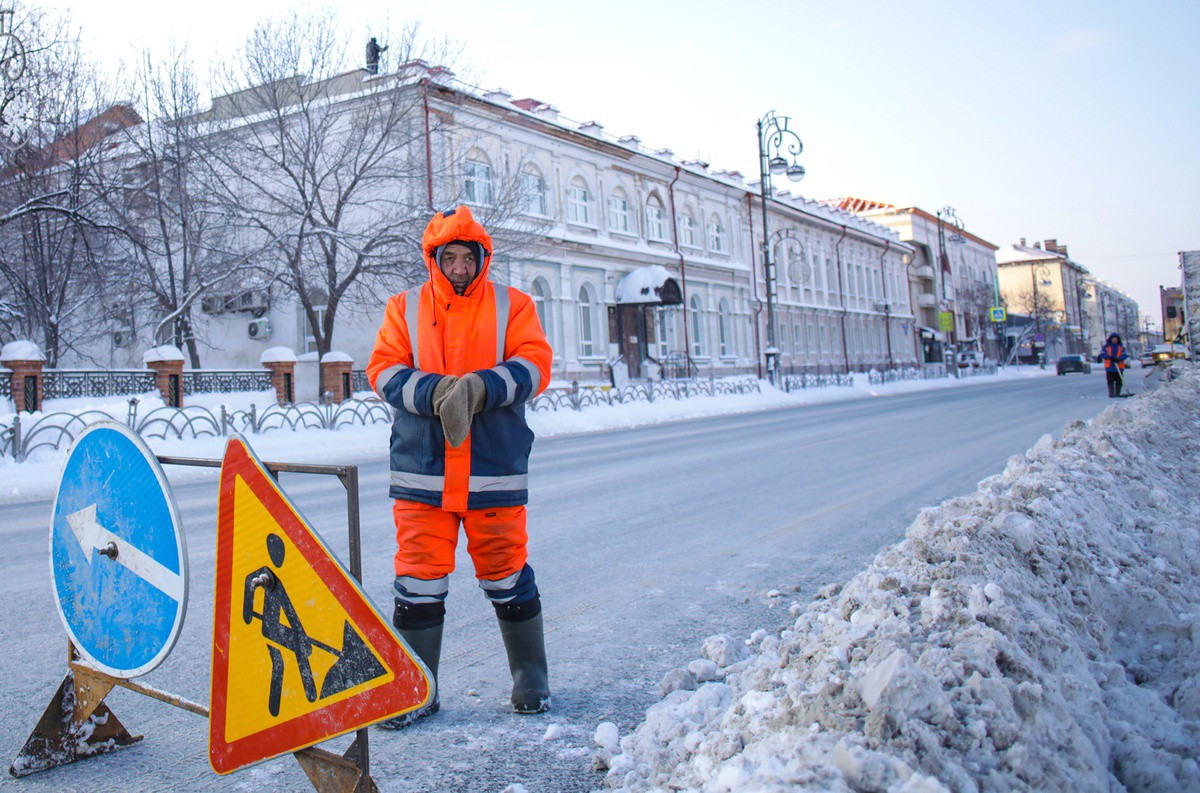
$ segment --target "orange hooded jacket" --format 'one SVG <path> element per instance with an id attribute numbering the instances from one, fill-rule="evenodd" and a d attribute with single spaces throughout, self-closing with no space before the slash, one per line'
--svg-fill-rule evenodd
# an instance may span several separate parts
<path id="1" fill-rule="evenodd" d="M 487 278 L 492 256 L 492 239 L 464 205 L 435 215 L 424 232 L 422 246 L 430 278 L 420 286 L 390 297 L 366 372 L 373 389 L 396 409 L 391 440 L 391 497 L 439 506 L 449 511 L 520 505 L 527 502 L 528 457 L 534 436 L 524 419 L 524 403 L 544 390 L 549 381 L 552 354 L 531 298 L 516 288 L 496 285 Z M 486 385 L 485 408 L 473 418 L 471 433 L 457 449 L 446 442 L 439 419 L 432 412 L 432 394 L 444 375 L 460 376 L 472 372 L 479 374 Z M 480 243 L 485 254 L 475 278 L 460 297 L 436 263 L 437 247 L 458 240 Z"/>

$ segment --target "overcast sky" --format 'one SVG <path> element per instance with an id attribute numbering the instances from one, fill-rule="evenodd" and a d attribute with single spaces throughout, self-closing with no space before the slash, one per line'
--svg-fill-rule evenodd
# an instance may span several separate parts
<path id="1" fill-rule="evenodd" d="M 477 84 L 551 102 L 572 120 L 597 120 L 613 135 L 637 134 L 645 144 L 757 177 L 755 121 L 770 109 L 791 117 L 806 146 L 802 159 L 809 176 L 792 190 L 816 199 L 852 195 L 930 210 L 953 205 L 969 230 L 998 245 L 1051 238 L 1069 246 L 1072 259 L 1131 295 L 1159 323 L 1158 286 L 1179 283 L 1177 251 L 1200 248 L 1200 61 L 1195 55 L 1200 3 L 1189 0 L 1038 2 L 857 2 L 848 6 L 816 0 L 616 0 L 583 4 L 554 0 L 456 0 L 452 3 L 408 3 L 361 0 L 339 4 L 338 16 L 355 38 L 348 59 L 358 60 L 367 36 L 417 17 L 429 33 L 454 37 L 466 47 L 457 72 Z M 212 0 L 175 4 L 134 0 L 49 0 L 44 5 L 67 10 L 94 54 L 110 65 L 140 48 L 184 41 L 199 60 L 227 56 L 239 46 L 260 17 L 321 5 L 293 0 Z"/>

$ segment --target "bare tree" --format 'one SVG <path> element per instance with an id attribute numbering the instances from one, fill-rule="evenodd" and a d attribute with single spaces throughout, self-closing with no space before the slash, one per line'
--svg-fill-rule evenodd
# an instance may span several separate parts
<path id="1" fill-rule="evenodd" d="M 11 123 L 15 104 L 21 107 L 21 124 L 12 123 L 4 129 L 9 136 L 0 150 L 0 282 L 10 310 L 0 313 L 0 323 L 7 334 L 38 340 L 50 366 L 55 366 L 65 349 L 80 350 L 104 330 L 97 320 L 97 308 L 103 313 L 103 292 L 98 265 L 114 229 L 98 218 L 101 201 L 89 162 L 105 154 L 113 131 L 127 121 L 120 110 L 106 106 L 106 91 L 94 69 L 83 58 L 67 22 L 33 12 L 24 19 L 22 30 L 30 52 L 19 90 L 19 101 L 9 101 L 5 110 Z"/>
<path id="2" fill-rule="evenodd" d="M 419 75 L 451 53 L 446 46 L 423 40 L 415 26 L 385 38 L 390 56 L 409 66 L 379 75 L 347 66 L 346 53 L 361 52 L 340 31 L 332 14 L 264 21 L 249 39 L 240 65 L 221 79 L 225 93 L 205 117 L 211 134 L 229 136 L 237 145 L 223 146 L 209 157 L 209 185 L 222 204 L 227 226 L 237 229 L 247 246 L 265 251 L 256 261 L 265 278 L 297 296 L 320 354 L 330 351 L 337 313 L 344 303 L 378 303 L 377 297 L 418 281 L 424 273 L 419 252 L 419 238 L 427 217 L 425 141 L 428 134 Z"/>
<path id="3" fill-rule="evenodd" d="M 145 54 L 133 80 L 144 123 L 128 126 L 120 133 L 121 148 L 98 164 L 97 179 L 109 189 L 103 190 L 107 215 L 123 232 L 119 244 L 122 253 L 106 271 L 113 292 L 127 296 L 128 304 L 152 315 L 152 343 L 169 342 L 187 350 L 192 367 L 202 365 L 192 317 L 202 296 L 219 286 L 240 278 L 253 252 L 231 250 L 233 243 L 202 179 L 206 171 L 204 163 L 223 139 L 202 134 L 198 121 L 200 109 L 196 78 L 183 52 L 177 51 L 157 65 Z"/>

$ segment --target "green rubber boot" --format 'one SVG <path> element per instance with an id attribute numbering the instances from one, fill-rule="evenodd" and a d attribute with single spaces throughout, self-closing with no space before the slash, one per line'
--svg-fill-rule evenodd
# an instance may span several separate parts
<path id="1" fill-rule="evenodd" d="M 390 730 L 397 730 L 408 726 L 418 720 L 435 714 L 440 710 L 439 693 L 436 688 L 436 684 L 444 624 L 439 624 L 432 627 L 416 630 L 398 630 L 400 635 L 430 671 L 435 687 L 434 699 L 424 707 L 379 723 L 379 727 Z"/>
<path id="2" fill-rule="evenodd" d="M 533 618 L 519 622 L 498 621 L 504 642 L 513 680 L 511 700 L 514 709 L 517 713 L 532 714 L 544 712 L 550 709 L 551 699 L 548 683 L 548 671 L 544 641 L 543 618 L 541 612 Z"/>

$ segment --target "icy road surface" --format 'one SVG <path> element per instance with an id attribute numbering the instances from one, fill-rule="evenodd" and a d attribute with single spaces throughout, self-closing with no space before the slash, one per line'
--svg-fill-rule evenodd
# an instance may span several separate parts
<path id="1" fill-rule="evenodd" d="M 442 713 L 400 734 L 371 730 L 372 775 L 382 791 L 499 790 L 517 782 L 530 792 L 596 790 L 604 780 L 591 766 L 593 733 L 600 722 L 611 721 L 626 733 L 660 697 L 658 682 L 669 671 L 696 658 L 700 641 L 717 632 L 741 636 L 790 621 L 784 603 L 811 598 L 822 585 L 851 578 L 884 545 L 898 541 L 920 508 L 968 491 L 1046 433 L 1058 434 L 1069 419 L 1094 417 L 1106 404 L 1102 375 L 1034 379 L 709 419 L 541 441 L 535 445 L 531 472 L 530 551 L 544 599 L 555 708 L 550 714 L 523 718 L 506 712 L 508 673 L 494 617 L 474 582 L 464 548 L 453 578 L 441 667 Z M 0 739 L 9 763 L 36 722 L 63 675 L 66 643 L 51 597 L 47 558 L 48 502 L 0 507 L 0 665 Z M 147 738 L 131 749 L 1 785 L 23 790 L 306 790 L 309 785 L 290 756 L 222 777 L 214 775 L 207 764 L 207 722 L 196 716 L 118 689 L 107 701 L 129 729 Z M 216 480 L 176 489 L 188 537 L 192 580 L 189 613 L 180 643 L 162 667 L 141 680 L 198 702 L 208 702 Z M 384 464 L 360 466 L 366 588 L 382 612 L 390 616 L 392 533 Z M 345 548 L 345 501 L 340 483 L 284 474 L 282 486 L 335 548 Z M 348 738 L 325 744 L 340 752 Z"/>

